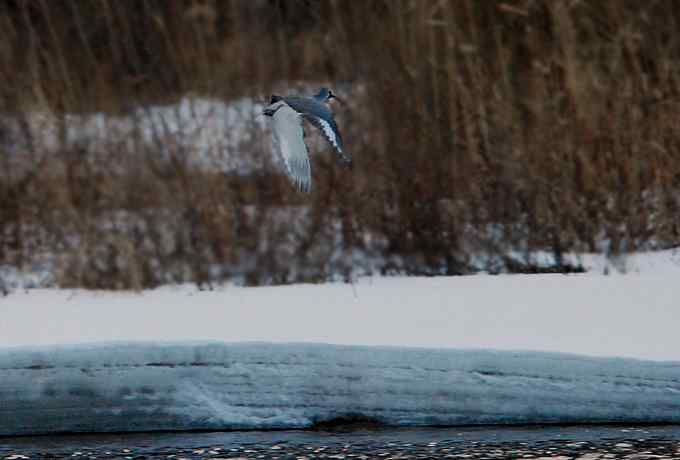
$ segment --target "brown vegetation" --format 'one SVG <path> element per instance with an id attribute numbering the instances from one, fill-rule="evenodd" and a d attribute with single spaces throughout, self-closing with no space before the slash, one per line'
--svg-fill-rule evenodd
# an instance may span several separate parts
<path id="1" fill-rule="evenodd" d="M 604 240 L 613 254 L 643 247 L 668 247 L 680 242 L 680 131 L 676 128 L 680 104 L 680 8 L 674 1 L 449 0 L 251 0 L 0 0 L 0 264 L 26 266 L 48 253 L 60 285 L 113 288 L 142 287 L 181 281 L 206 282 L 234 278 L 250 283 L 321 281 L 339 273 L 349 277 L 359 250 L 381 262 L 372 268 L 388 272 L 461 274 L 474 270 L 470 257 L 486 253 L 488 270 L 526 270 L 528 261 L 508 260 L 508 250 L 551 250 L 559 270 L 566 251 L 597 251 Z M 142 106 L 177 103 L 186 94 L 229 101 L 245 96 L 262 99 L 286 82 L 326 82 L 353 103 L 337 108 L 346 143 L 356 161 L 352 172 L 340 168 L 328 152 L 314 156 L 314 194 L 298 195 L 274 167 L 266 174 L 239 175 L 205 171 L 186 160 L 196 152 L 165 132 L 151 145 L 110 135 L 104 141 L 68 138 L 69 116 L 99 113 L 120 117 Z M 29 126 L 39 111 L 56 119 L 58 148 L 48 154 Z M 263 155 L 267 143 L 256 139 L 242 146 L 241 156 Z M 281 211 L 298 208 L 306 204 L 305 216 Z M 29 167 L 16 158 L 31 158 Z"/>

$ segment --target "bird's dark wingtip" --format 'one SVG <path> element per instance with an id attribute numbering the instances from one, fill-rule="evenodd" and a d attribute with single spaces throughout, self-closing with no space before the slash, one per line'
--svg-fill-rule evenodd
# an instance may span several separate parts
<path id="1" fill-rule="evenodd" d="M 311 184 L 299 184 L 297 187 L 298 191 L 299 191 L 306 194 L 310 194 L 311 192 Z"/>

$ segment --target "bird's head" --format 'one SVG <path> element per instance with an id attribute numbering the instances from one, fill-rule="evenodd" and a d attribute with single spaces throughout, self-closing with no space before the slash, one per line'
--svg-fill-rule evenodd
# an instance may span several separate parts
<path id="1" fill-rule="evenodd" d="M 323 87 L 319 89 L 318 93 L 313 96 L 317 101 L 328 103 L 331 99 L 335 99 L 339 102 L 344 104 L 344 101 L 342 100 L 334 93 L 329 88 Z"/>

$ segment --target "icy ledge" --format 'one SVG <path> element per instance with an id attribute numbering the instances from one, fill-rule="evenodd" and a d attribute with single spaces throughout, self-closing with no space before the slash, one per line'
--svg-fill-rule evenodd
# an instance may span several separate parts
<path id="1" fill-rule="evenodd" d="M 310 427 L 315 422 L 346 415 L 363 415 L 391 425 L 435 425 L 567 422 L 680 422 L 680 362 L 657 362 L 615 358 L 594 358 L 555 353 L 426 349 L 305 344 L 226 344 L 222 343 L 166 344 L 124 344 L 0 350 L 0 435 L 58 432 L 67 432 Z"/>

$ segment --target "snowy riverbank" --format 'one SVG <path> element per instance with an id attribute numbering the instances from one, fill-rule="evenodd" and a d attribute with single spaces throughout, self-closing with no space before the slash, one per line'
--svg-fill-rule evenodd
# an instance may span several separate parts
<path id="1" fill-rule="evenodd" d="M 364 279 L 356 284 L 303 285 L 259 288 L 224 287 L 214 291 L 199 291 L 190 286 L 170 287 L 139 293 L 33 290 L 13 293 L 0 301 L 0 435 L 66 431 L 117 431 L 305 427 L 334 417 L 359 415 L 392 425 L 444 425 L 494 423 L 597 422 L 680 422 L 680 284 L 674 271 L 621 275 L 534 275 Z"/>

